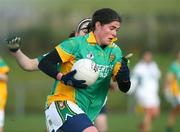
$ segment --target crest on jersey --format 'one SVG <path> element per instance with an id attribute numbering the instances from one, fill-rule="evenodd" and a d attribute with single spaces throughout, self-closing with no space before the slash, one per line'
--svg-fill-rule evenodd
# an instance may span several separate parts
<path id="1" fill-rule="evenodd" d="M 65 108 L 65 105 L 63 101 L 60 101 L 59 104 L 61 110 Z"/>
<path id="2" fill-rule="evenodd" d="M 115 59 L 115 55 L 111 54 L 110 57 L 110 62 L 111 62 Z"/>
<path id="3" fill-rule="evenodd" d="M 94 54 L 93 56 L 92 52 L 89 52 L 87 55 L 88 60 L 89 59 L 93 59 L 94 58 Z"/>

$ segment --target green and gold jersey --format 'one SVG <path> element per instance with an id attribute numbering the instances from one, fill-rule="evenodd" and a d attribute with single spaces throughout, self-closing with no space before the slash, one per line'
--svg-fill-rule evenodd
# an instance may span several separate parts
<path id="1" fill-rule="evenodd" d="M 174 62 L 173 62 L 169 69 L 169 72 L 173 74 L 174 76 L 173 75 L 174 79 L 173 77 L 172 87 L 171 87 L 174 94 L 175 95 L 176 95 L 180 94 L 180 66 L 176 61 Z"/>
<path id="2" fill-rule="evenodd" d="M 0 110 L 4 109 L 5 105 L 6 105 L 7 97 L 7 83 L 3 80 L 0 79 Z M 7 74 L 9 72 L 9 68 L 0 56 L 0 74 Z"/>
<path id="3" fill-rule="evenodd" d="M 60 68 L 60 72 L 64 74 L 68 73 L 71 69 L 74 63 L 78 60 L 84 58 L 88 58 L 93 60 L 98 65 L 99 73 L 99 77 L 95 83 L 87 88 L 88 89 L 76 89 L 66 85 L 59 81 L 56 81 L 51 93 L 52 94 L 48 96 L 48 105 L 50 105 L 53 101 L 64 100 L 69 100 L 77 104 L 89 117 L 92 121 L 93 121 L 101 109 L 103 105 L 105 98 L 106 98 L 110 83 L 111 77 L 115 77 L 121 65 L 122 54 L 121 50 L 116 44 L 112 43 L 104 48 L 100 47 L 97 43 L 95 38 L 93 32 L 91 32 L 85 36 L 82 36 L 71 38 L 63 42 L 54 48 L 57 50 L 57 51 L 62 61 L 61 67 Z"/>

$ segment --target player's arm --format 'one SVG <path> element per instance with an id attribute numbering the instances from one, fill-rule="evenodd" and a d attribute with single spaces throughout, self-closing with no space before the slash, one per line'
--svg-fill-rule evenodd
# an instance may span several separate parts
<path id="1" fill-rule="evenodd" d="M 8 80 L 8 75 L 3 73 L 0 73 L 0 81 L 2 81 L 7 82 Z"/>
<path id="2" fill-rule="evenodd" d="M 7 45 L 11 53 L 16 59 L 17 62 L 22 69 L 28 71 L 32 71 L 39 70 L 38 67 L 38 63 L 39 63 L 37 58 L 32 59 L 25 55 L 20 49 L 21 38 L 19 37 L 11 37 L 13 38 L 8 38 L 7 41 Z"/>
<path id="3" fill-rule="evenodd" d="M 55 49 L 52 51 L 44 57 L 43 57 L 39 63 L 38 68 L 39 66 L 39 69 L 51 77 L 62 82 L 66 85 L 68 85 L 72 86 L 76 88 L 85 88 L 88 86 L 86 85 L 84 80 L 78 80 L 74 79 L 74 76 L 76 72 L 76 70 L 72 71 L 70 71 L 70 72 L 66 74 L 62 74 L 62 73 L 58 71 L 56 67 L 58 63 L 62 64 L 62 61 L 56 49 Z"/>
<path id="4" fill-rule="evenodd" d="M 22 69 L 28 71 L 32 71 L 39 70 L 38 66 L 39 62 L 37 58 L 32 59 L 27 56 L 19 49 L 17 52 L 12 52 L 11 54 L 15 57 L 17 62 Z"/>
<path id="5" fill-rule="evenodd" d="M 126 59 L 122 59 L 121 66 L 118 71 L 116 76 L 115 77 L 118 84 L 119 89 L 123 92 L 126 93 L 129 91 L 131 84 L 130 77 L 130 73 L 129 69 L 127 65 L 127 60 Z"/>

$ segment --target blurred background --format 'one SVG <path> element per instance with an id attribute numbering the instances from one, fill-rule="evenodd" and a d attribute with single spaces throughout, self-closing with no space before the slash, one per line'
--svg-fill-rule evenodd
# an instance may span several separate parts
<path id="1" fill-rule="evenodd" d="M 160 93 L 161 99 L 161 115 L 154 124 L 153 129 L 154 132 L 164 130 L 166 123 L 167 114 L 166 113 L 169 109 L 169 105 L 163 96 L 162 89 L 165 75 L 168 67 L 174 58 L 175 58 L 177 49 L 180 49 L 180 1 L 178 0 L 94 0 L 90 1 L 82 0 L 28 0 L 0 0 L 0 54 L 11 69 L 9 74 L 8 91 L 8 101 L 6 109 L 5 131 L 9 132 L 14 131 L 22 131 L 26 132 L 31 131 L 45 131 L 44 110 L 44 103 L 47 95 L 50 91 L 54 80 L 40 72 L 26 72 L 20 69 L 15 60 L 9 53 L 6 47 L 4 46 L 6 37 L 10 34 L 14 34 L 20 36 L 22 39 L 22 44 L 21 48 L 29 57 L 34 58 L 51 50 L 64 39 L 68 37 L 69 33 L 74 30 L 80 19 L 87 17 L 91 17 L 94 11 L 100 8 L 107 7 L 115 9 L 122 17 L 123 21 L 118 35 L 118 39 L 117 43 L 121 48 L 125 54 L 131 52 L 135 55 L 131 58 L 130 68 L 133 68 L 141 56 L 142 51 L 145 49 L 151 49 L 154 54 L 154 58 L 157 62 L 161 70 L 162 74 Z M 135 114 L 133 110 L 134 105 L 133 98 L 126 95 L 121 92 L 110 92 L 107 103 L 108 107 L 108 115 L 109 131 L 136 131 L 137 125 L 141 119 L 141 114 Z M 180 127 L 176 126 L 175 130 L 180 131 Z M 132 125 L 132 127 L 127 126 Z"/>

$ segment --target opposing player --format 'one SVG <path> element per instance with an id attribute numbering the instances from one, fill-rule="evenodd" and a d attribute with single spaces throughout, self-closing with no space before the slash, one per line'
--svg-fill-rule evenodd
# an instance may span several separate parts
<path id="1" fill-rule="evenodd" d="M 109 88 L 111 77 L 117 81 L 120 90 L 124 92 L 128 91 L 130 87 L 129 70 L 125 61 L 122 60 L 122 56 L 120 48 L 115 44 L 111 41 L 117 36 L 117 32 L 120 27 L 121 22 L 121 18 L 118 13 L 111 9 L 107 8 L 102 9 L 98 10 L 93 14 L 91 26 L 91 32 L 86 35 L 73 38 L 66 40 L 58 45 L 58 46 L 41 60 L 38 66 L 40 70 L 57 80 L 56 86 L 53 88 L 51 93 L 48 97 L 46 113 L 47 124 L 50 131 L 78 131 L 93 132 L 97 131 L 92 122 L 96 117 L 101 109 L 104 103 Z M 77 80 L 72 77 L 76 74 L 76 70 L 72 71 L 71 70 L 73 63 L 82 58 L 87 58 L 91 59 L 96 62 L 100 71 L 100 75 L 97 81 L 91 86 L 87 87 L 84 80 Z M 61 66 L 58 70 L 55 67 L 59 62 Z"/>
<path id="2" fill-rule="evenodd" d="M 153 60 L 153 55 L 151 51 L 148 50 L 143 53 L 143 57 L 134 67 L 131 79 L 132 83 L 132 88 L 130 89 L 135 89 L 135 97 L 137 101 L 137 106 L 143 109 L 144 114 L 144 118 L 142 122 L 139 126 L 140 132 L 147 132 L 151 131 L 151 126 L 153 119 L 159 115 L 160 111 L 160 107 L 159 90 L 159 81 L 161 74 L 161 73 L 156 62 L 154 61 Z"/>
<path id="3" fill-rule="evenodd" d="M 3 132 L 4 123 L 5 113 L 5 108 L 7 100 L 7 96 L 8 92 L 7 91 L 7 87 L 8 75 L 7 75 L 9 71 L 9 68 L 1 57 L 0 58 L 0 132 Z"/>
<path id="4" fill-rule="evenodd" d="M 167 125 L 166 131 L 168 132 L 172 132 L 173 131 L 173 127 L 175 123 L 177 115 L 178 114 L 180 113 L 180 49 L 177 54 L 177 59 L 171 64 L 166 77 L 165 88 L 165 94 L 168 100 L 171 104 L 172 105 L 171 109 L 169 113 Z"/>

